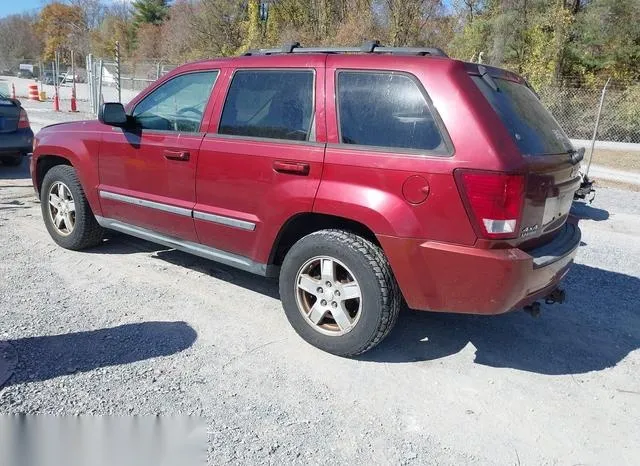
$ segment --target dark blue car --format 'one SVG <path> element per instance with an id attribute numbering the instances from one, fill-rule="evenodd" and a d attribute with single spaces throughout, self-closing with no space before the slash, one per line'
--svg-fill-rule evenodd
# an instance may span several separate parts
<path id="1" fill-rule="evenodd" d="M 26 112 L 18 100 L 12 99 L 8 96 L 0 92 L 0 161 L 5 164 L 15 166 L 20 165 L 24 156 L 32 151 L 33 136 L 28 117 Z"/>

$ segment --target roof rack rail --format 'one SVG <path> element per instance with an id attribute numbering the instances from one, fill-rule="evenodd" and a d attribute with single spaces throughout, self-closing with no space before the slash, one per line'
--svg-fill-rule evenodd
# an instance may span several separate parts
<path id="1" fill-rule="evenodd" d="M 368 53 L 393 54 L 418 55 L 423 56 L 428 55 L 444 57 L 448 57 L 444 51 L 438 48 L 428 47 L 392 47 L 382 46 L 378 40 L 365 41 L 361 47 L 301 47 L 299 42 L 286 43 L 282 47 L 256 50 L 251 50 L 245 53 L 244 56 L 267 55 L 298 53 Z"/>

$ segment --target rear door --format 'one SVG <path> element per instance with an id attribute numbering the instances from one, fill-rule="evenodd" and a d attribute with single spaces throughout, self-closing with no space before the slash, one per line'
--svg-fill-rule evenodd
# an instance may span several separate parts
<path id="1" fill-rule="evenodd" d="M 139 226 L 177 238 L 193 241 L 197 241 L 192 215 L 192 210 L 195 203 L 195 176 L 200 147 L 204 134 L 200 128 L 218 71 L 212 70 L 183 74 L 172 78 L 153 90 L 138 103 L 132 111 L 133 125 L 127 128 L 105 127 L 100 152 L 99 167 L 100 181 L 99 192 L 103 215 L 108 218 Z"/>
<path id="2" fill-rule="evenodd" d="M 551 238 L 566 223 L 572 203 L 574 193 L 580 185 L 579 158 L 570 141 L 555 119 L 521 78 L 512 74 L 480 67 L 481 74 L 472 74 L 471 78 L 498 115 L 513 139 L 526 163 L 527 169 L 526 192 L 519 237 L 517 243 L 538 239 Z"/>
<path id="3" fill-rule="evenodd" d="M 440 73 L 431 72 L 430 58 L 374 56 L 336 55 L 327 57 L 327 88 L 332 94 L 327 94 L 327 146 L 322 181 L 313 209 L 319 213 L 328 214 L 343 212 L 351 218 L 368 225 L 379 235 L 421 238 L 469 244 L 475 240 L 462 204 L 451 202 L 451 193 L 457 190 L 451 172 L 455 168 L 452 142 L 427 89 L 428 85 L 443 80 Z"/>
<path id="4" fill-rule="evenodd" d="M 220 102 L 214 113 L 220 115 L 212 124 L 201 146 L 196 187 L 197 202 L 194 208 L 194 219 L 198 236 L 201 242 L 212 247 L 247 257 L 261 263 L 266 263 L 273 240 L 286 220 L 298 213 L 311 211 L 320 180 L 325 147 L 323 102 L 324 98 L 324 57 L 312 57 L 304 68 L 266 68 L 251 67 L 229 70 L 226 98 Z"/>

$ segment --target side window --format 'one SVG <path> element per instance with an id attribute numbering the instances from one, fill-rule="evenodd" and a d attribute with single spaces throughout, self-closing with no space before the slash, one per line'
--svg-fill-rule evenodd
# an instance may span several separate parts
<path id="1" fill-rule="evenodd" d="M 219 130 L 220 134 L 237 135 L 303 141 L 309 140 L 313 120 L 314 76 L 313 71 L 281 70 L 239 70 L 234 75 L 228 93 L 222 114 Z"/>
<path id="2" fill-rule="evenodd" d="M 214 83 L 218 75 L 218 71 L 208 71 L 206 72 L 197 72 L 178 76 L 168 81 L 156 89 L 137 104 L 133 112 L 133 116 L 140 127 L 144 129 L 166 130 L 184 132 L 198 132 L 200 127 L 205 107 L 208 101 Z"/>
<path id="3" fill-rule="evenodd" d="M 416 81 L 407 75 L 391 72 L 359 72 L 339 71 L 337 75 L 337 98 L 341 143 L 391 148 L 414 149 L 447 154 L 449 151 L 433 116 L 426 98 Z"/>

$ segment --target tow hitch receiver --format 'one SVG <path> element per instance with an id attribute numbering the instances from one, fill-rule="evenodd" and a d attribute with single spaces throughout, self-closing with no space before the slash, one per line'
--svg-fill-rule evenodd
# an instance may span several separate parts
<path id="1" fill-rule="evenodd" d="M 539 317 L 541 311 L 540 306 L 540 302 L 536 301 L 526 306 L 524 306 L 523 310 L 530 315 L 535 318 Z"/>
<path id="2" fill-rule="evenodd" d="M 548 296 L 545 297 L 545 303 L 548 304 L 552 304 L 556 303 L 560 304 L 564 303 L 564 302 L 566 298 L 566 294 L 564 289 L 556 288 L 555 290 L 551 292 Z"/>
<path id="3" fill-rule="evenodd" d="M 559 288 L 555 288 L 550 294 L 545 297 L 545 304 L 552 304 L 556 303 L 561 304 L 565 301 L 566 297 L 565 290 Z M 522 309 L 533 317 L 539 317 L 541 310 L 541 306 L 540 302 L 536 301 L 526 306 Z"/>

